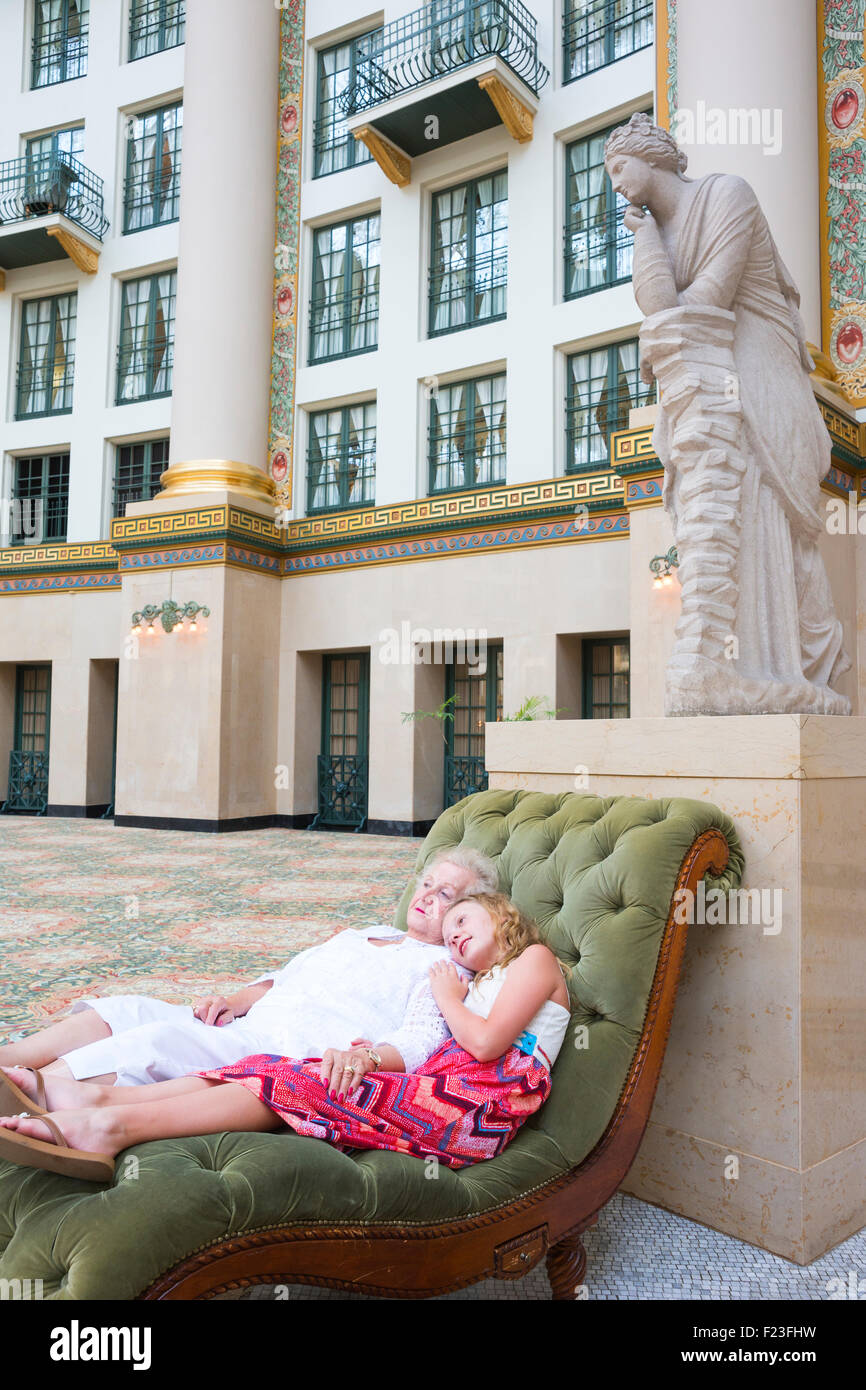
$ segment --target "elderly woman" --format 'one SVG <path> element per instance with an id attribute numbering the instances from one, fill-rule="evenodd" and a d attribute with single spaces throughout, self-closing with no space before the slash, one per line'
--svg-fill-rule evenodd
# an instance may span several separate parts
<path id="1" fill-rule="evenodd" d="M 375 1067 L 410 1071 L 421 1065 L 449 1035 L 429 988 L 428 975 L 433 962 L 450 958 L 442 940 L 442 920 L 449 906 L 469 892 L 492 891 L 498 884 L 494 862 L 475 850 L 459 848 L 439 853 L 421 874 L 407 910 L 407 932 L 388 926 L 343 930 L 323 944 L 301 952 L 276 974 L 262 977 L 229 998 L 209 996 L 192 1008 L 139 996 L 117 996 L 81 1001 L 74 1015 L 20 1042 L 0 1048 L 0 1067 L 46 1068 L 43 1074 L 20 1079 L 36 1107 L 52 1108 L 62 1100 L 51 1093 L 70 1078 L 130 1086 L 177 1079 L 193 1071 L 230 1065 L 249 1055 L 262 1053 L 293 1057 L 327 1056 L 336 1080 L 350 1067 L 356 1081 Z M 0 1112 L 11 1107 L 0 1075 Z M 354 1046 L 374 1037 L 384 1039 L 373 1048 Z"/>
<path id="2" fill-rule="evenodd" d="M 830 440 L 812 393 L 798 292 L 780 256 L 752 188 L 739 177 L 714 173 L 695 181 L 685 177 L 686 154 L 643 112 L 612 132 L 605 146 L 605 162 L 614 190 L 629 200 L 623 223 L 634 232 L 633 290 L 646 319 L 641 330 L 642 375 L 660 380 L 660 410 L 652 442 L 665 466 L 664 503 L 672 517 L 679 556 L 683 607 L 668 675 L 669 713 L 850 712 L 849 701 L 830 687 L 850 667 L 817 540 L 823 528 L 819 487 L 830 466 Z"/>

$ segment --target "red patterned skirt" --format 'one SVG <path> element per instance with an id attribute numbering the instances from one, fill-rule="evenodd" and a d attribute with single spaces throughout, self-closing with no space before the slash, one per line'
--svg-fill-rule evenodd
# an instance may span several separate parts
<path id="1" fill-rule="evenodd" d="M 250 1056 L 231 1066 L 194 1073 L 208 1079 L 235 1082 L 247 1087 L 299 1134 L 325 1139 L 340 1149 L 387 1149 L 435 1159 L 455 1168 L 499 1155 L 521 1126 L 546 1100 L 551 1087 L 550 1072 L 540 1061 L 514 1047 L 495 1061 L 480 1063 L 452 1039 L 443 1044 L 415 1073 L 371 1072 L 362 1079 L 356 1102 L 332 1100 L 319 1077 L 320 1059 L 295 1060 L 268 1055 Z"/>

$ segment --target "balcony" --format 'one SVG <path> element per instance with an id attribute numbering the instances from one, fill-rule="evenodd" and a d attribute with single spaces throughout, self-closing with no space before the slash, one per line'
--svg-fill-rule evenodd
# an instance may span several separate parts
<path id="1" fill-rule="evenodd" d="M 27 156 L 0 163 L 0 289 L 5 279 L 5 271 L 63 259 L 68 256 L 86 273 L 95 273 L 102 240 L 109 225 L 103 213 L 103 181 L 73 156 L 58 151 L 34 157 Z"/>
<path id="2" fill-rule="evenodd" d="M 349 133 L 365 144 L 391 181 L 403 187 L 411 179 L 411 158 L 502 124 L 520 144 L 531 139 L 538 94 L 550 75 L 538 58 L 535 17 L 517 0 L 433 0 L 430 4 L 383 27 L 359 42 L 355 81 L 340 98 Z"/>

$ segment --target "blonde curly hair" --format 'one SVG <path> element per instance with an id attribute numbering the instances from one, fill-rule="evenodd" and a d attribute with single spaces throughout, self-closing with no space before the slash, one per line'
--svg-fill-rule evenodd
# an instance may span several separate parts
<path id="1" fill-rule="evenodd" d="M 449 907 L 449 914 L 463 902 L 478 903 L 488 912 L 494 923 L 494 939 L 501 955 L 495 964 L 504 968 L 531 945 L 542 943 L 537 923 L 526 914 L 504 893 L 483 891 L 464 895 Z M 493 966 L 476 973 L 474 979 L 477 983 L 492 971 Z"/>

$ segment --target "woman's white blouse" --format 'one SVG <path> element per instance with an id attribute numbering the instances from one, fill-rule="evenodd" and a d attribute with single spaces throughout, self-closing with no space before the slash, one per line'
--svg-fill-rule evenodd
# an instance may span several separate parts
<path id="1" fill-rule="evenodd" d="M 273 987 L 251 1007 L 245 1018 L 258 1029 L 265 1029 L 284 1057 L 321 1056 L 325 1048 L 347 1049 L 359 1037 L 390 1044 L 400 1052 L 407 1072 L 415 1070 L 451 1035 L 429 987 L 429 969 L 435 961 L 451 959 L 445 946 L 425 944 L 391 926 L 376 925 L 360 930 L 344 929 L 325 943 L 301 952 L 277 973 L 261 976 L 254 984 L 273 979 Z M 371 945 L 370 938 L 394 938 L 396 944 Z"/>

